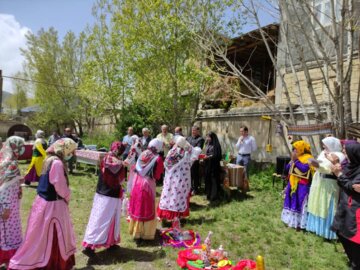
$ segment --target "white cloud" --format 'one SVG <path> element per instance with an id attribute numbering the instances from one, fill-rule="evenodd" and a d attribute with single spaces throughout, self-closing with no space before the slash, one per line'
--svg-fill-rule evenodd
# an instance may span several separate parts
<path id="1" fill-rule="evenodd" d="M 25 36 L 28 31 L 32 31 L 28 28 L 20 25 L 13 15 L 5 14 L 0 14 L 0 68 L 3 72 L 3 75 L 12 76 L 17 72 L 22 70 L 22 64 L 25 58 L 21 55 L 20 48 L 25 48 L 26 44 L 26 40 Z M 11 79 L 4 78 L 3 83 L 3 91 L 13 92 Z"/>

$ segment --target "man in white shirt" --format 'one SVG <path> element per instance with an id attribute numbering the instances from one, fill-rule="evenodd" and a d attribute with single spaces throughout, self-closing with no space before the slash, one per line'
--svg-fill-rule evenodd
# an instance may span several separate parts
<path id="1" fill-rule="evenodd" d="M 173 140 L 173 134 L 168 132 L 168 126 L 166 125 L 162 125 L 161 128 L 161 133 L 158 134 L 156 138 L 160 140 L 164 143 L 163 149 L 164 153 L 164 157 L 166 157 L 168 152 L 174 143 Z"/>
<path id="2" fill-rule="evenodd" d="M 246 173 L 248 176 L 248 171 L 251 159 L 251 153 L 255 151 L 256 151 L 257 147 L 256 142 L 254 137 L 248 134 L 248 129 L 246 126 L 242 126 L 241 128 L 240 126 L 240 136 L 237 143 L 236 144 L 236 148 L 238 152 L 236 163 L 237 164 L 245 167 Z"/>

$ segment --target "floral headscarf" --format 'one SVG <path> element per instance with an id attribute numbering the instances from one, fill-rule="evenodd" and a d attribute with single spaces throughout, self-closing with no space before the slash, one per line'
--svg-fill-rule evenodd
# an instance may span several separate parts
<path id="1" fill-rule="evenodd" d="M 44 162 L 42 170 L 42 174 L 46 173 L 48 169 L 48 166 L 51 164 L 54 159 L 58 159 L 63 160 L 67 157 L 72 155 L 72 154 L 77 148 L 77 143 L 75 143 L 72 139 L 68 138 L 61 138 L 52 144 L 46 151 L 48 155 Z"/>
<path id="2" fill-rule="evenodd" d="M 149 175 L 152 171 L 151 169 L 153 168 L 157 159 L 159 155 L 158 154 L 162 149 L 164 144 L 161 140 L 157 139 L 154 139 L 150 141 L 148 149 L 142 152 L 136 163 L 136 170 L 141 176 Z"/>
<path id="3" fill-rule="evenodd" d="M 110 148 L 110 152 L 116 156 L 121 156 L 124 151 L 125 151 L 125 146 L 121 143 L 123 142 L 117 141 L 116 141 L 112 143 Z"/>
<path id="4" fill-rule="evenodd" d="M 77 148 L 77 144 L 72 139 L 68 138 L 63 138 L 58 140 L 49 147 L 46 152 L 49 154 L 52 154 L 57 156 L 61 158 L 64 158 L 72 154 Z"/>
<path id="5" fill-rule="evenodd" d="M 8 182 L 13 181 L 15 177 L 20 175 L 20 171 L 19 169 L 17 160 L 19 156 L 23 154 L 25 150 L 24 143 L 25 143 L 23 138 L 16 136 L 10 136 L 5 142 L 2 147 L 0 151 L 0 191 L 4 186 L 4 184 Z"/>
<path id="6" fill-rule="evenodd" d="M 123 167 L 123 163 L 120 157 L 123 153 L 125 151 L 125 147 L 120 141 L 116 141 L 111 144 L 110 150 L 104 157 L 101 163 L 100 168 L 101 172 L 103 175 L 103 181 L 109 186 L 113 188 L 119 187 L 120 183 L 120 181 L 124 179 L 125 175 L 125 171 L 120 169 L 124 168 Z"/>

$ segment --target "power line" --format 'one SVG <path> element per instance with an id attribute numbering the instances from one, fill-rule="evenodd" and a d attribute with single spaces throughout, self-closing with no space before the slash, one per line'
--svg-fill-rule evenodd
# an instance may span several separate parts
<path id="1" fill-rule="evenodd" d="M 44 82 L 33 80 L 21 78 L 9 76 L 4 76 L 4 75 L 1 77 L 6 78 L 14 80 L 19 80 L 29 82 L 35 83 L 48 85 L 53 86 L 61 87 L 66 88 L 78 89 L 77 87 L 69 86 L 60 85 L 46 82 Z"/>

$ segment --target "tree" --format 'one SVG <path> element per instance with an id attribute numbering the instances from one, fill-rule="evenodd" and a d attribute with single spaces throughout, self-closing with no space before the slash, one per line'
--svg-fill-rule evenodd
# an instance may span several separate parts
<path id="1" fill-rule="evenodd" d="M 14 87 L 15 87 L 15 91 L 13 95 L 10 98 L 6 100 L 6 104 L 11 110 L 15 110 L 18 115 L 20 114 L 20 110 L 28 105 L 27 94 L 29 87 L 28 83 L 25 82 L 21 80 L 15 80 Z M 14 77 L 19 78 L 24 78 L 25 76 L 23 72 L 17 72 L 14 76 Z"/>
<path id="2" fill-rule="evenodd" d="M 232 1 L 193 1 L 189 0 L 175 1 L 142 1 L 116 0 L 110 1 L 102 0 L 97 2 L 95 9 L 98 24 L 97 28 L 93 28 L 93 34 L 98 32 L 101 39 L 93 39 L 98 44 L 92 54 L 102 66 L 108 67 L 107 59 L 111 59 L 111 68 L 89 73 L 93 80 L 98 80 L 105 88 L 110 89 L 123 99 L 120 103 L 115 97 L 110 100 L 117 102 L 119 108 L 124 108 L 133 102 L 137 104 L 143 104 L 149 111 L 148 119 L 155 124 L 166 123 L 173 125 L 177 125 L 190 115 L 190 122 L 194 121 L 201 96 L 212 78 L 206 62 L 205 51 L 195 43 L 192 34 L 193 25 L 185 22 L 184 18 L 198 17 L 203 25 L 196 28 L 207 27 L 215 28 L 216 14 L 221 17 L 221 15 Z M 121 118 L 127 117 L 124 111 L 120 111 Z M 119 81 L 117 88 L 107 82 L 115 83 Z"/>
<path id="3" fill-rule="evenodd" d="M 22 50 L 26 60 L 26 67 L 28 68 L 31 78 L 37 82 L 35 86 L 35 98 L 37 105 L 38 103 L 42 111 L 37 116 L 37 124 L 42 127 L 49 126 L 55 122 L 57 125 L 66 124 L 71 124 L 78 127 L 80 135 L 82 135 L 83 117 L 80 110 L 82 102 L 81 96 L 79 95 L 78 88 L 81 81 L 80 74 L 83 59 L 82 48 L 82 39 L 77 39 L 73 32 L 68 32 L 61 43 L 59 42 L 57 32 L 53 27 L 48 30 L 41 29 L 37 35 L 31 33 L 27 34 L 27 48 Z"/>
<path id="4" fill-rule="evenodd" d="M 280 82 L 281 88 L 276 89 L 283 92 L 290 114 L 290 119 L 286 118 L 279 109 L 279 104 L 274 104 L 246 75 L 242 67 L 237 66 L 228 59 L 227 50 L 232 41 L 221 37 L 208 30 L 206 35 L 196 35 L 199 42 L 212 58 L 212 63 L 221 64 L 220 69 L 226 66 L 229 74 L 238 77 L 244 85 L 276 115 L 277 120 L 289 125 L 295 125 L 299 119 L 293 109 L 294 105 L 300 106 L 306 123 L 320 123 L 324 121 L 333 121 L 333 125 L 336 129 L 336 134 L 340 137 L 345 137 L 345 126 L 352 122 L 351 111 L 352 98 L 350 89 L 352 74 L 352 64 L 355 54 L 354 31 L 358 22 L 358 17 L 355 12 L 353 0 L 329 1 L 331 8 L 324 12 L 320 7 L 311 5 L 312 1 L 281 0 L 277 1 L 263 1 L 249 0 L 242 3 L 242 10 L 246 13 L 249 22 L 252 21 L 259 28 L 260 38 L 265 44 L 269 56 L 277 73 L 277 78 Z M 260 25 L 259 10 L 263 9 L 280 21 L 280 42 L 274 44 L 276 48 L 275 53 L 270 50 L 270 44 L 274 42 Z M 320 80 L 323 86 L 323 93 L 319 94 L 317 86 Z M 319 70 L 315 79 L 314 70 Z M 331 23 L 324 26 L 324 20 Z M 300 72 L 305 79 L 300 79 Z M 314 143 L 310 136 L 314 150 Z"/>

